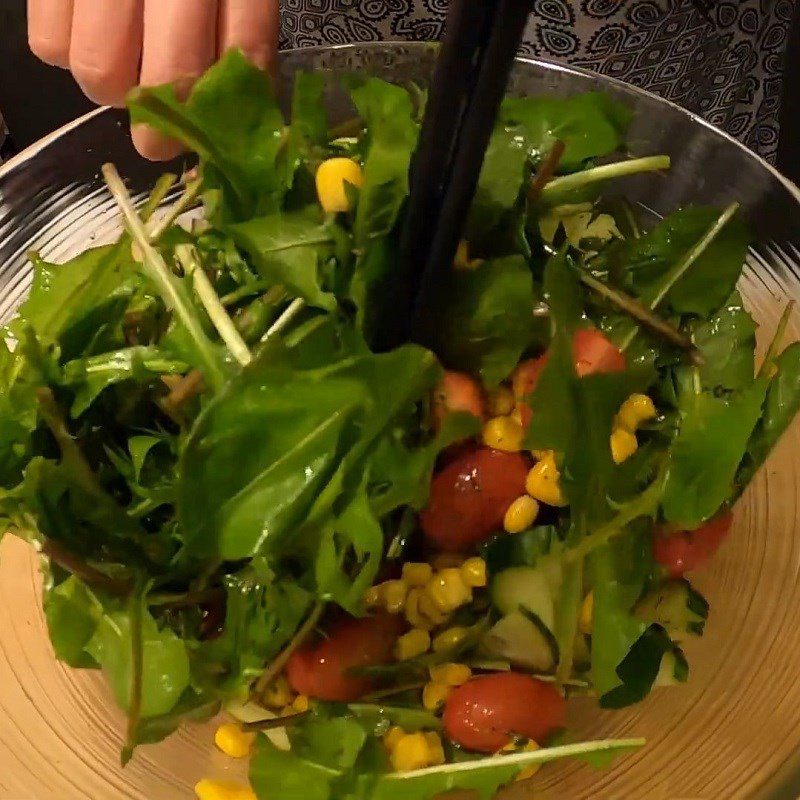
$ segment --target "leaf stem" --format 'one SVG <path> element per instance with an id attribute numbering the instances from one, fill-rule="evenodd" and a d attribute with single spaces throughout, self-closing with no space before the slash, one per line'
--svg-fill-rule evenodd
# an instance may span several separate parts
<path id="1" fill-rule="evenodd" d="M 256 694 L 263 694 L 265 691 L 278 676 L 285 666 L 292 654 L 301 646 L 316 627 L 325 608 L 325 603 L 318 600 L 309 615 L 286 647 L 273 661 L 257 681 L 255 688 Z"/>
<path id="2" fill-rule="evenodd" d="M 81 558 L 58 542 L 51 539 L 45 539 L 41 546 L 41 553 L 53 562 L 86 584 L 105 591 L 116 596 L 127 596 L 133 587 L 130 583 L 115 579 L 96 569 L 87 563 Z"/>
<path id="3" fill-rule="evenodd" d="M 412 691 L 424 688 L 426 681 L 416 681 L 387 688 L 372 692 L 362 697 L 363 702 L 370 702 L 394 696 L 408 691 Z"/>
<path id="4" fill-rule="evenodd" d="M 252 356 L 244 340 L 226 311 L 205 272 L 198 263 L 197 254 L 193 247 L 187 244 L 181 244 L 176 247 L 175 254 L 185 273 L 191 277 L 194 289 L 205 309 L 211 321 L 233 357 L 244 367 L 251 362 Z"/>
<path id="5" fill-rule="evenodd" d="M 540 196 L 542 200 L 549 201 L 567 192 L 582 188 L 596 182 L 648 172 L 666 170 L 671 166 L 670 156 L 660 155 L 622 161 L 590 168 L 582 171 L 554 178 L 542 188 Z"/>
<path id="6" fill-rule="evenodd" d="M 790 300 L 784 310 L 779 321 L 774 335 L 758 373 L 758 377 L 764 376 L 773 366 L 782 342 L 785 335 L 789 320 L 796 304 L 796 300 Z"/>
<path id="7" fill-rule="evenodd" d="M 280 316 L 263 335 L 260 342 L 263 343 L 273 336 L 282 332 L 291 322 L 294 318 L 302 309 L 305 305 L 304 298 L 295 298 Z"/>
<path id="8" fill-rule="evenodd" d="M 155 223 L 148 229 L 149 240 L 153 244 L 157 243 L 166 230 L 173 225 L 181 214 L 190 209 L 199 195 L 202 188 L 202 179 L 198 178 L 189 181 L 186 185 L 186 189 L 179 199 L 173 204 L 164 216 L 157 220 L 152 221 Z"/>
<path id="9" fill-rule="evenodd" d="M 174 608 L 181 608 L 194 606 L 218 600 L 224 596 L 224 590 L 220 588 L 212 588 L 208 590 L 170 593 L 156 593 L 150 594 L 147 598 L 147 605 L 151 607 L 156 606 L 162 606 Z"/>
<path id="10" fill-rule="evenodd" d="M 626 313 L 640 325 L 663 337 L 668 341 L 687 352 L 691 362 L 696 365 L 702 365 L 703 361 L 702 355 L 689 336 L 683 333 L 669 322 L 656 314 L 637 299 L 601 281 L 583 270 L 579 269 L 580 280 L 587 286 Z"/>
<path id="11" fill-rule="evenodd" d="M 204 364 L 206 376 L 214 389 L 220 389 L 224 383 L 225 378 L 215 353 L 213 344 L 206 335 L 184 292 L 184 288 L 170 272 L 161 254 L 151 245 L 145 228 L 135 211 L 128 192 L 113 164 L 105 164 L 101 169 L 107 185 L 122 213 L 130 233 L 141 252 L 144 268 L 157 287 L 168 308 L 175 312 L 196 344 L 198 353 Z"/>
<path id="12" fill-rule="evenodd" d="M 129 761 L 132 756 L 135 745 L 137 729 L 141 715 L 142 701 L 143 661 L 143 604 L 141 595 L 137 592 L 132 595 L 129 602 L 129 607 L 131 638 L 131 673 L 130 694 L 127 725 L 126 743 L 122 753 L 122 762 L 123 766 Z"/>
<path id="13" fill-rule="evenodd" d="M 143 222 L 147 223 L 177 180 L 177 176 L 167 172 L 158 179 L 140 213 L 140 216 Z"/>
<path id="14" fill-rule="evenodd" d="M 243 731 L 248 732 L 266 731 L 285 727 L 300 721 L 310 715 L 310 711 L 305 711 L 289 715 L 259 720 L 253 722 L 243 723 L 241 727 Z"/>
<path id="15" fill-rule="evenodd" d="M 564 141 L 560 140 L 556 140 L 544 161 L 542 162 L 528 188 L 527 197 L 529 203 L 535 203 L 539 198 L 546 185 L 552 180 L 566 149 Z"/>

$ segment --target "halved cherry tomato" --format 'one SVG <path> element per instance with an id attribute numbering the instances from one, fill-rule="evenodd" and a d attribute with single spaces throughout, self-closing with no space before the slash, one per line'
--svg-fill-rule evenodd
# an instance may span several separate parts
<path id="1" fill-rule="evenodd" d="M 547 363 L 548 357 L 546 353 L 534 359 L 528 359 L 519 363 L 512 374 L 512 390 L 515 397 L 519 400 L 530 395 L 535 390 L 542 372 Z"/>
<path id="2" fill-rule="evenodd" d="M 356 700 L 372 689 L 373 683 L 370 679 L 348 673 L 351 668 L 381 665 L 392 662 L 394 644 L 402 629 L 402 622 L 398 617 L 384 614 L 358 619 L 347 617 L 336 621 L 327 631 L 327 637 L 303 646 L 293 653 L 287 664 L 286 671 L 289 682 L 294 691 L 307 696 L 328 701 L 348 702 Z"/>
<path id="3" fill-rule="evenodd" d="M 565 701 L 554 685 L 519 673 L 507 672 L 478 677 L 455 689 L 447 699 L 443 716 L 444 729 L 450 740 L 470 750 L 487 753 L 497 752 L 516 735 L 531 739 L 540 744 L 551 734 L 565 725 Z"/>
<path id="4" fill-rule="evenodd" d="M 458 372 L 447 371 L 433 393 L 433 411 L 435 427 L 439 428 L 447 414 L 454 412 L 465 412 L 473 415 L 482 421 L 485 415 L 485 399 L 483 391 L 478 381 L 466 374 Z"/>
<path id="5" fill-rule="evenodd" d="M 653 542 L 653 555 L 656 562 L 667 569 L 670 575 L 675 578 L 681 577 L 687 572 L 701 568 L 709 562 L 727 537 L 731 527 L 733 517 L 731 511 L 725 511 L 695 530 L 674 532 L 656 531 Z"/>
<path id="6" fill-rule="evenodd" d="M 526 457 L 519 453 L 504 452 L 485 447 L 475 447 L 452 460 L 433 477 L 428 505 L 421 512 L 420 523 L 427 540 L 440 550 L 447 552 L 462 552 L 485 540 L 494 532 L 501 529 L 504 516 L 512 502 L 525 492 L 525 481 L 530 465 Z"/>
<path id="7" fill-rule="evenodd" d="M 575 331 L 573 335 L 573 355 L 576 371 L 579 377 L 600 373 L 610 373 L 624 371 L 626 367 L 625 357 L 617 347 L 597 329 L 583 328 Z"/>

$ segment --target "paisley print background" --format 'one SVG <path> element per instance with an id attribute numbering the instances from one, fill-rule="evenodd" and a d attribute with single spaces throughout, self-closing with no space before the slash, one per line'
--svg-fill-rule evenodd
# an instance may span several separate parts
<path id="1" fill-rule="evenodd" d="M 688 108 L 735 136 L 766 157 L 774 161 L 778 140 L 778 114 L 781 98 L 783 61 L 796 0 L 535 0 L 521 53 L 545 59 L 577 65 L 641 86 Z M 282 0 L 281 45 L 285 47 L 391 39 L 432 41 L 443 34 L 447 0 Z"/>

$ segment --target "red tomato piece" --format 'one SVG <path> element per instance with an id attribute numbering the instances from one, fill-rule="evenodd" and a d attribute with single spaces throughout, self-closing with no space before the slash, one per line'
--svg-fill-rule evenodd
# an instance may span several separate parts
<path id="1" fill-rule="evenodd" d="M 447 371 L 433 393 L 433 412 L 435 426 L 438 430 L 447 414 L 454 412 L 465 412 L 473 415 L 482 421 L 485 416 L 485 399 L 483 390 L 478 381 L 466 374 L 458 372 Z"/>
<path id="2" fill-rule="evenodd" d="M 385 614 L 378 615 L 359 619 L 348 617 L 340 619 L 327 630 L 327 637 L 304 645 L 292 654 L 286 668 L 288 680 L 293 690 L 307 696 L 327 701 L 350 702 L 356 700 L 373 688 L 371 679 L 348 673 L 351 668 L 381 665 L 392 662 L 394 644 L 402 629 L 402 621 L 398 617 Z"/>
<path id="3" fill-rule="evenodd" d="M 514 735 L 529 738 L 540 744 L 551 734 L 565 725 L 565 699 L 553 685 L 519 673 L 507 672 L 478 677 L 455 689 L 446 701 L 443 719 L 446 734 L 454 742 L 470 750 L 487 753 L 496 752 L 506 745 Z"/>
<path id="4" fill-rule="evenodd" d="M 584 328 L 576 330 L 573 336 L 573 355 L 576 371 L 579 377 L 592 374 L 620 372 L 626 370 L 626 363 L 624 355 L 612 342 L 599 331 L 595 329 Z"/>
<path id="5" fill-rule="evenodd" d="M 533 416 L 533 412 L 529 405 L 525 402 L 518 402 L 515 408 L 523 428 L 527 430 L 528 426 L 529 426 Z"/>
<path id="6" fill-rule="evenodd" d="M 518 400 L 528 396 L 533 393 L 537 385 L 542 372 L 547 363 L 548 357 L 546 353 L 538 358 L 529 359 L 519 363 L 512 375 L 512 390 L 514 395 Z"/>
<path id="7" fill-rule="evenodd" d="M 525 482 L 530 465 L 526 457 L 519 453 L 509 453 L 486 447 L 476 447 L 455 458 L 433 477 L 429 500 L 420 517 L 421 527 L 428 541 L 443 552 L 462 552 L 485 540 L 502 526 L 503 518 L 511 503 L 525 491 Z"/>
<path id="8" fill-rule="evenodd" d="M 681 577 L 687 572 L 701 568 L 708 564 L 729 534 L 733 517 L 731 511 L 725 511 L 695 530 L 674 532 L 656 531 L 653 541 L 653 555 L 656 562 L 666 568 L 672 578 Z"/>

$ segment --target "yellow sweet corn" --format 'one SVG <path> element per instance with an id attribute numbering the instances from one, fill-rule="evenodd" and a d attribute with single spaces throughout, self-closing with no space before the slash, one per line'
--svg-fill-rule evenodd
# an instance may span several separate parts
<path id="1" fill-rule="evenodd" d="M 519 497 L 511 503 L 504 516 L 503 525 L 506 532 L 512 534 L 520 533 L 531 527 L 538 516 L 539 510 L 539 503 L 535 498 L 529 495 L 524 495 Z"/>
<path id="2" fill-rule="evenodd" d="M 195 793 L 198 800 L 257 800 L 255 793 L 247 786 L 230 781 L 226 781 L 206 779 L 202 779 L 195 786 Z"/>
<path id="3" fill-rule="evenodd" d="M 382 605 L 383 599 L 381 587 L 376 585 L 377 586 L 371 586 L 364 592 L 363 601 L 366 607 L 371 609 L 376 608 Z"/>
<path id="4" fill-rule="evenodd" d="M 381 585 L 384 606 L 387 612 L 391 614 L 398 614 L 402 613 L 404 609 L 409 587 L 403 580 L 390 580 Z"/>
<path id="5" fill-rule="evenodd" d="M 395 748 L 400 740 L 406 735 L 404 730 L 398 726 L 392 726 L 381 739 L 388 752 L 392 752 Z"/>
<path id="6" fill-rule="evenodd" d="M 616 427 L 620 427 L 634 434 L 641 424 L 657 417 L 657 410 L 651 398 L 647 394 L 634 393 L 625 400 L 619 410 L 616 417 Z"/>
<path id="7" fill-rule="evenodd" d="M 419 613 L 429 620 L 432 627 L 437 627 L 444 624 L 450 616 L 449 612 L 443 612 L 429 594 L 426 587 L 419 598 Z"/>
<path id="8" fill-rule="evenodd" d="M 610 437 L 610 447 L 613 460 L 615 464 L 621 464 L 633 455 L 638 450 L 638 443 L 635 434 L 623 428 L 616 428 L 612 433 Z"/>
<path id="9" fill-rule="evenodd" d="M 263 694 L 263 700 L 266 706 L 273 709 L 282 708 L 292 702 L 295 696 L 288 682 L 287 678 L 283 675 L 279 675 L 265 690 Z"/>
<path id="10" fill-rule="evenodd" d="M 309 710 L 310 706 L 310 699 L 305 695 L 298 695 L 291 704 L 291 709 L 292 713 L 303 713 Z"/>
<path id="11" fill-rule="evenodd" d="M 490 419 L 485 423 L 482 434 L 483 441 L 485 445 L 494 449 L 509 452 L 518 452 L 523 448 L 524 430 L 520 422 L 509 416 L 498 416 Z"/>
<path id="12" fill-rule="evenodd" d="M 452 691 L 453 687 L 431 681 L 424 686 L 422 699 L 423 703 L 423 707 L 427 710 L 435 713 L 442 709 Z"/>
<path id="13" fill-rule="evenodd" d="M 426 585 L 425 594 L 433 603 L 438 610 L 443 613 L 449 613 L 472 600 L 472 593 L 462 577 L 460 569 L 454 568 L 447 568 L 436 572 Z"/>
<path id="14" fill-rule="evenodd" d="M 443 631 L 434 638 L 432 647 L 435 653 L 439 653 L 450 650 L 458 646 L 468 633 L 468 629 L 464 627 L 454 626 Z"/>
<path id="15" fill-rule="evenodd" d="M 396 744 L 390 755 L 390 761 L 395 771 L 402 772 L 421 769 L 429 765 L 429 745 L 424 733 L 420 732 L 404 735 Z"/>
<path id="16" fill-rule="evenodd" d="M 457 247 L 453 262 L 453 267 L 458 270 L 472 270 L 476 269 L 483 263 L 483 259 L 471 259 L 470 256 L 469 244 L 467 240 L 461 239 Z"/>
<path id="17" fill-rule="evenodd" d="M 409 587 L 420 587 L 425 586 L 432 576 L 433 572 L 431 565 L 425 562 L 417 563 L 413 562 L 409 562 L 402 565 L 402 578 Z"/>
<path id="18" fill-rule="evenodd" d="M 346 212 L 351 209 L 345 186 L 347 184 L 360 188 L 363 184 L 363 173 L 360 166 L 353 159 L 339 157 L 326 160 L 318 168 L 316 174 L 316 188 L 319 201 L 324 211 L 328 213 Z"/>
<path id="19" fill-rule="evenodd" d="M 425 738 L 428 745 L 428 766 L 437 766 L 445 763 L 445 756 L 440 735 L 432 731 L 430 732 L 425 732 Z"/>
<path id="20" fill-rule="evenodd" d="M 487 584 L 487 568 L 484 559 L 477 557 L 470 557 L 460 567 L 461 576 L 465 584 L 471 588 L 484 588 Z"/>
<path id="21" fill-rule="evenodd" d="M 428 631 L 418 628 L 413 628 L 412 630 L 398 638 L 395 644 L 394 653 L 396 660 L 403 661 L 417 657 L 427 652 L 431 644 L 431 639 Z"/>
<path id="22" fill-rule="evenodd" d="M 516 782 L 527 780 L 533 777 L 538 772 L 541 767 L 541 764 L 530 764 L 522 769 L 517 775 L 515 779 Z M 530 752 L 540 749 L 538 744 L 534 741 L 530 740 L 525 747 L 524 750 Z"/>
<path id="23" fill-rule="evenodd" d="M 590 591 L 585 597 L 580 607 L 579 620 L 579 628 L 580 632 L 586 635 L 591 635 L 593 627 L 593 592 Z"/>
<path id="24" fill-rule="evenodd" d="M 472 674 L 471 670 L 466 664 L 452 663 L 444 663 L 430 666 L 429 671 L 431 682 L 453 687 L 461 686 L 471 678 Z"/>
<path id="25" fill-rule="evenodd" d="M 560 485 L 560 474 L 556 462 L 554 453 L 550 451 L 545 451 L 542 458 L 535 464 L 529 472 L 526 481 L 526 491 L 533 498 L 548 505 L 561 507 L 567 504 Z"/>
<path id="26" fill-rule="evenodd" d="M 514 411 L 516 403 L 513 391 L 507 386 L 501 385 L 489 394 L 488 401 L 488 407 L 489 413 L 495 417 L 502 416 L 508 416 Z"/>
<path id="27" fill-rule="evenodd" d="M 255 739 L 255 733 L 250 733 L 243 731 L 239 725 L 235 723 L 225 723 L 218 727 L 215 734 L 215 744 L 225 754 L 233 758 L 243 758 L 249 756 L 251 751 L 252 745 Z"/>
<path id="28" fill-rule="evenodd" d="M 404 614 L 407 621 L 412 626 L 429 632 L 434 626 L 433 622 L 426 616 L 422 614 L 419 608 L 420 599 L 424 590 L 420 587 L 415 587 L 410 589 L 406 599 Z"/>

